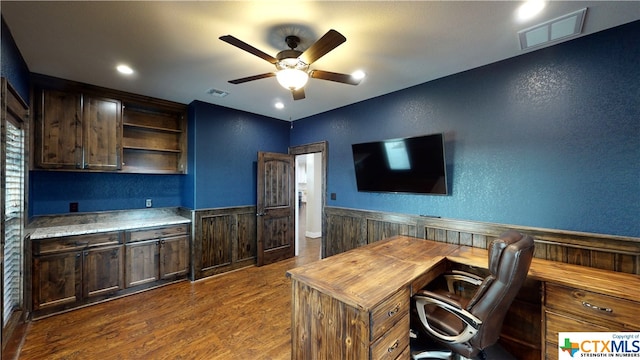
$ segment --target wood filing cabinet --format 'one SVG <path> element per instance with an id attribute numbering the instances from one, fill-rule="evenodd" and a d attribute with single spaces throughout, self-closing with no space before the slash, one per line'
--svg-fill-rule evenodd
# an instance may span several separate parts
<path id="1" fill-rule="evenodd" d="M 586 331 L 603 332 L 612 332 L 635 331 L 640 330 L 640 318 L 636 315 L 640 307 L 640 302 L 633 301 L 572 287 L 546 282 L 544 286 L 543 327 L 543 343 L 544 349 L 543 353 L 545 359 L 558 359 L 558 332 L 582 332 Z"/>

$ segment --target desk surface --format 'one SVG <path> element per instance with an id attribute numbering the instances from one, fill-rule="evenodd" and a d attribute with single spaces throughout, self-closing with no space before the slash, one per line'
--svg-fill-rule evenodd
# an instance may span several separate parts
<path id="1" fill-rule="evenodd" d="M 448 261 L 487 269 L 488 250 L 443 243 L 405 236 L 396 236 L 318 261 L 305 266 L 290 270 L 287 275 L 353 306 L 363 309 L 370 309 L 390 294 L 409 284 L 438 265 Z M 529 272 L 531 278 L 636 301 L 640 301 L 640 276 L 615 272 L 539 259 L 534 259 Z"/>
<path id="2" fill-rule="evenodd" d="M 327 294 L 345 303 L 360 309 L 369 310 L 402 287 L 406 286 L 436 266 L 446 261 L 445 256 L 458 249 L 457 245 L 441 243 L 404 236 L 397 236 L 326 258 L 298 268 L 293 269 L 287 272 L 288 276 Z"/>

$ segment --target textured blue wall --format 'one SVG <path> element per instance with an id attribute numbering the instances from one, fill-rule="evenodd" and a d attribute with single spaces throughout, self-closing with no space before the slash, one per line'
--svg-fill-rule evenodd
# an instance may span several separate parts
<path id="1" fill-rule="evenodd" d="M 275 119 L 222 107 L 198 101 L 194 101 L 190 106 L 189 114 L 190 118 L 189 139 L 190 150 L 189 158 L 193 163 L 186 180 L 190 183 L 185 186 L 192 188 L 185 203 L 191 208 L 199 209 L 231 206 L 256 205 L 256 187 L 257 155 L 258 151 L 288 153 L 290 123 Z"/>
<path id="2" fill-rule="evenodd" d="M 5 77 L 9 82 L 25 101 L 29 102 L 29 70 L 17 47 L 9 29 L 2 17 L 0 28 L 1 37 L 1 52 L 0 56 L 1 72 L 1 77 Z"/>
<path id="3" fill-rule="evenodd" d="M 173 207 L 182 205 L 184 175 L 153 175 L 131 174 L 40 171 L 30 171 L 30 205 L 33 215 L 58 214 L 69 213 L 69 202 L 78 202 L 79 212 L 86 212 L 145 208 L 145 199 L 151 198 L 153 202 L 153 207 Z"/>
<path id="4" fill-rule="evenodd" d="M 329 144 L 328 192 L 338 194 L 335 201 L 329 200 L 328 205 L 511 224 L 640 237 L 640 70 L 639 21 L 620 27 L 455 75 L 295 122 L 291 137 L 292 146 L 326 139 Z M 445 132 L 450 196 L 436 196 L 363 193 L 357 191 L 350 147 L 352 143 L 433 133 Z"/>

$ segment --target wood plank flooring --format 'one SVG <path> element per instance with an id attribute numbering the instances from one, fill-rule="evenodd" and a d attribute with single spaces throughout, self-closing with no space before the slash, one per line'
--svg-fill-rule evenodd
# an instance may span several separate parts
<path id="1" fill-rule="evenodd" d="M 285 276 L 286 270 L 320 259 L 320 238 L 301 240 L 300 253 L 298 257 L 262 267 L 251 267 L 194 282 L 185 281 L 157 289 L 39 320 L 31 323 L 18 359 L 181 359 L 290 359 L 291 295 L 291 281 Z"/>

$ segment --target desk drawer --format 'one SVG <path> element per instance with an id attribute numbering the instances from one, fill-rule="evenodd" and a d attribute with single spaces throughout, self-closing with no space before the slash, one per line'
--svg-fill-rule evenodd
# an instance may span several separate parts
<path id="1" fill-rule="evenodd" d="M 373 341 L 393 327 L 395 323 L 401 319 L 404 316 L 409 314 L 410 299 L 409 288 L 407 287 L 402 289 L 379 305 L 375 307 L 371 313 L 371 336 L 370 340 Z"/>
<path id="2" fill-rule="evenodd" d="M 623 331 L 636 330 L 640 328 L 640 319 L 637 315 L 640 303 L 583 290 L 545 283 L 545 306 L 550 309 L 554 309 L 559 313 L 572 314 L 579 318 L 591 322 L 604 326 L 608 325 L 611 331 Z"/>
<path id="3" fill-rule="evenodd" d="M 546 329 L 545 333 L 547 343 L 551 343 L 558 344 L 558 332 L 588 332 L 592 331 L 595 332 L 610 331 L 606 327 L 585 321 L 581 319 L 569 317 L 549 311 L 545 311 L 545 323 Z"/>
<path id="4" fill-rule="evenodd" d="M 396 324 L 396 325 L 371 345 L 371 354 L 370 359 L 389 360 L 397 359 L 399 355 L 403 353 L 409 346 L 409 333 L 410 329 L 409 322 L 409 315 L 405 314 Z"/>
<path id="5" fill-rule="evenodd" d="M 188 233 L 188 224 L 182 224 L 180 225 L 169 226 L 150 229 L 146 229 L 130 231 L 127 232 L 127 242 L 132 242 L 139 241 L 169 237 L 179 235 L 183 235 Z"/>

